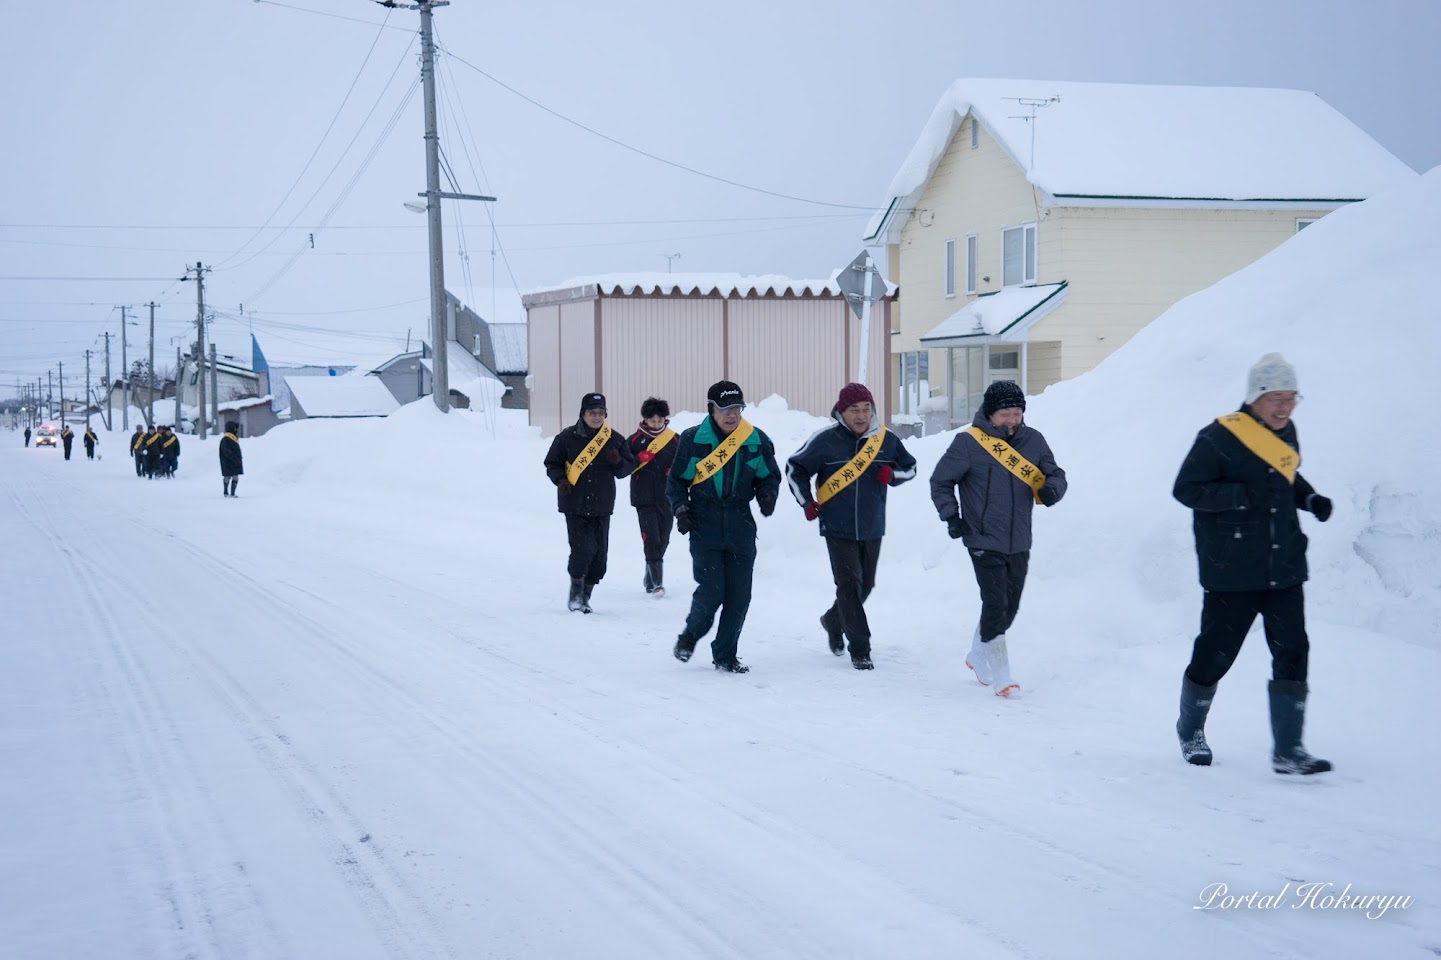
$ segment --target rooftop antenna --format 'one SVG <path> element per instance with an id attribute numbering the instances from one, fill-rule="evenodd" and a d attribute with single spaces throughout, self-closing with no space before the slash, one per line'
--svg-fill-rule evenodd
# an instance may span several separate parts
<path id="1" fill-rule="evenodd" d="M 1027 170 L 1028 175 L 1034 167 L 1035 135 L 1037 110 L 1055 103 L 1059 103 L 1062 98 L 1058 95 L 1046 98 L 1004 97 L 1000 99 L 1016 101 L 1021 107 L 1030 107 L 1030 113 L 1026 115 L 1012 115 L 1010 119 L 1021 119 L 1027 122 L 1030 128 L 1030 155 Z"/>
<path id="2" fill-rule="evenodd" d="M 672 273 L 672 264 L 673 260 L 681 258 L 682 254 L 678 252 L 673 254 L 666 254 L 658 255 L 667 259 L 667 273 Z"/>

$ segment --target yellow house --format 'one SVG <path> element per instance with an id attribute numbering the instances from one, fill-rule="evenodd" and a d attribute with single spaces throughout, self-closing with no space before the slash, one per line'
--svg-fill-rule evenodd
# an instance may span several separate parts
<path id="1" fill-rule="evenodd" d="M 1014 378 L 1031 394 L 1089 370 L 1177 301 L 1245 267 L 1326 213 L 1417 175 L 1318 96 L 1303 91 L 986 79 L 955 81 L 940 100 L 867 229 L 867 241 L 885 247 L 888 278 L 901 289 L 891 315 L 893 410 L 902 416 L 926 412 L 952 424 L 971 420 L 988 382 Z"/>

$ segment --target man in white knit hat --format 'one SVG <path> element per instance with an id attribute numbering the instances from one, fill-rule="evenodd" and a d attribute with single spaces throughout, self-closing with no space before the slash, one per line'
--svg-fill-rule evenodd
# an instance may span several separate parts
<path id="1" fill-rule="evenodd" d="M 1321 523 L 1329 518 L 1333 506 L 1298 473 L 1301 456 L 1292 414 L 1301 399 L 1295 369 L 1278 353 L 1265 354 L 1249 371 L 1245 402 L 1237 412 L 1222 416 L 1201 430 L 1177 477 L 1172 495 L 1191 510 L 1204 600 L 1200 627 L 1183 680 L 1177 731 L 1184 759 L 1195 765 L 1210 765 L 1213 756 L 1204 736 L 1204 723 L 1219 682 L 1232 665 L 1256 616 L 1260 614 L 1273 660 L 1269 689 L 1274 771 L 1285 774 L 1312 774 L 1332 770 L 1330 762 L 1310 756 L 1302 746 L 1309 644 L 1305 628 L 1303 584 L 1307 578 L 1306 543 L 1297 512 L 1308 511 Z"/>

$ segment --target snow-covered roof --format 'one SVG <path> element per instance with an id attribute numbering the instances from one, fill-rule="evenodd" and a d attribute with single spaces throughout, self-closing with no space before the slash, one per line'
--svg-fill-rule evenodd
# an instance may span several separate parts
<path id="1" fill-rule="evenodd" d="M 737 274 L 703 273 L 626 273 L 573 278 L 559 285 L 529 291 L 524 299 L 528 306 L 539 295 L 594 286 L 599 296 L 635 295 L 748 297 L 753 296 L 842 296 L 842 291 L 836 281 L 837 269 L 828 280 L 798 280 L 776 275 L 749 276 Z M 888 283 L 887 294 L 894 293 L 897 288 Z"/>
<path id="2" fill-rule="evenodd" d="M 932 347 L 947 345 L 942 342 L 966 338 L 997 337 L 1011 331 L 1024 320 L 1024 330 L 1063 302 L 1066 282 L 1043 285 L 1006 287 L 995 293 L 980 295 L 919 338 L 922 343 Z"/>
<path id="3" fill-rule="evenodd" d="M 1271 88 L 1201 87 L 990 79 L 958 79 L 945 91 L 886 193 L 887 201 L 867 226 L 866 237 L 874 237 L 894 212 L 914 205 L 964 118 L 972 113 L 1051 203 L 1058 198 L 1182 199 L 1220 201 L 1361 200 L 1417 174 L 1313 92 Z M 1017 100 L 1044 101 L 1060 98 L 1033 109 Z"/>
<path id="4" fill-rule="evenodd" d="M 454 390 L 456 384 L 470 382 L 477 379 L 495 379 L 493 374 L 464 347 L 454 340 L 447 341 L 446 359 L 448 385 Z M 421 365 L 434 376 L 433 358 L 425 357 L 420 360 Z"/>
<path id="5" fill-rule="evenodd" d="M 379 378 L 362 373 L 335 377 L 297 376 L 284 378 L 292 399 L 299 403 L 308 417 L 348 417 L 387 416 L 401 406 Z"/>
<path id="6" fill-rule="evenodd" d="M 528 372 L 528 340 L 526 323 L 494 323 L 488 326 L 497 374 L 522 374 Z"/>
<path id="7" fill-rule="evenodd" d="M 268 394 L 263 397 L 253 397 L 228 401 L 218 404 L 217 410 L 222 411 L 236 411 L 254 406 L 269 405 L 274 398 Z"/>

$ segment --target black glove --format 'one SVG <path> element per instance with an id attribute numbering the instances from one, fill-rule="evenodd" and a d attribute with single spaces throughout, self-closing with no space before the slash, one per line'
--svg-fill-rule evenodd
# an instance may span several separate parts
<path id="1" fill-rule="evenodd" d="M 561 496 L 567 496 L 571 494 L 574 488 L 568 480 L 562 479 L 557 486 L 558 491 Z"/>
<path id="2" fill-rule="evenodd" d="M 687 506 L 683 506 L 675 511 L 676 529 L 680 534 L 685 535 L 689 533 L 693 528 L 690 508 Z"/>
<path id="3" fill-rule="evenodd" d="M 1333 506 L 1332 502 L 1329 498 L 1313 493 L 1308 497 L 1307 508 L 1311 511 L 1318 521 L 1323 522 L 1327 521 L 1332 514 Z"/>
<path id="4" fill-rule="evenodd" d="M 947 519 L 948 532 L 950 539 L 961 539 L 968 531 L 967 525 L 963 518 L 958 514 Z"/>
<path id="5" fill-rule="evenodd" d="M 1051 507 L 1058 501 L 1059 497 L 1055 489 L 1049 485 L 1045 485 L 1039 491 L 1037 495 L 1040 502 L 1043 506 Z"/>
<path id="6" fill-rule="evenodd" d="M 618 465 L 621 460 L 621 454 L 619 449 L 614 446 L 608 446 L 605 452 L 605 458 L 608 464 L 612 466 Z"/>
<path id="7" fill-rule="evenodd" d="M 776 506 L 776 497 L 772 495 L 758 494 L 756 498 L 760 510 L 763 517 L 768 517 L 772 515 Z"/>

